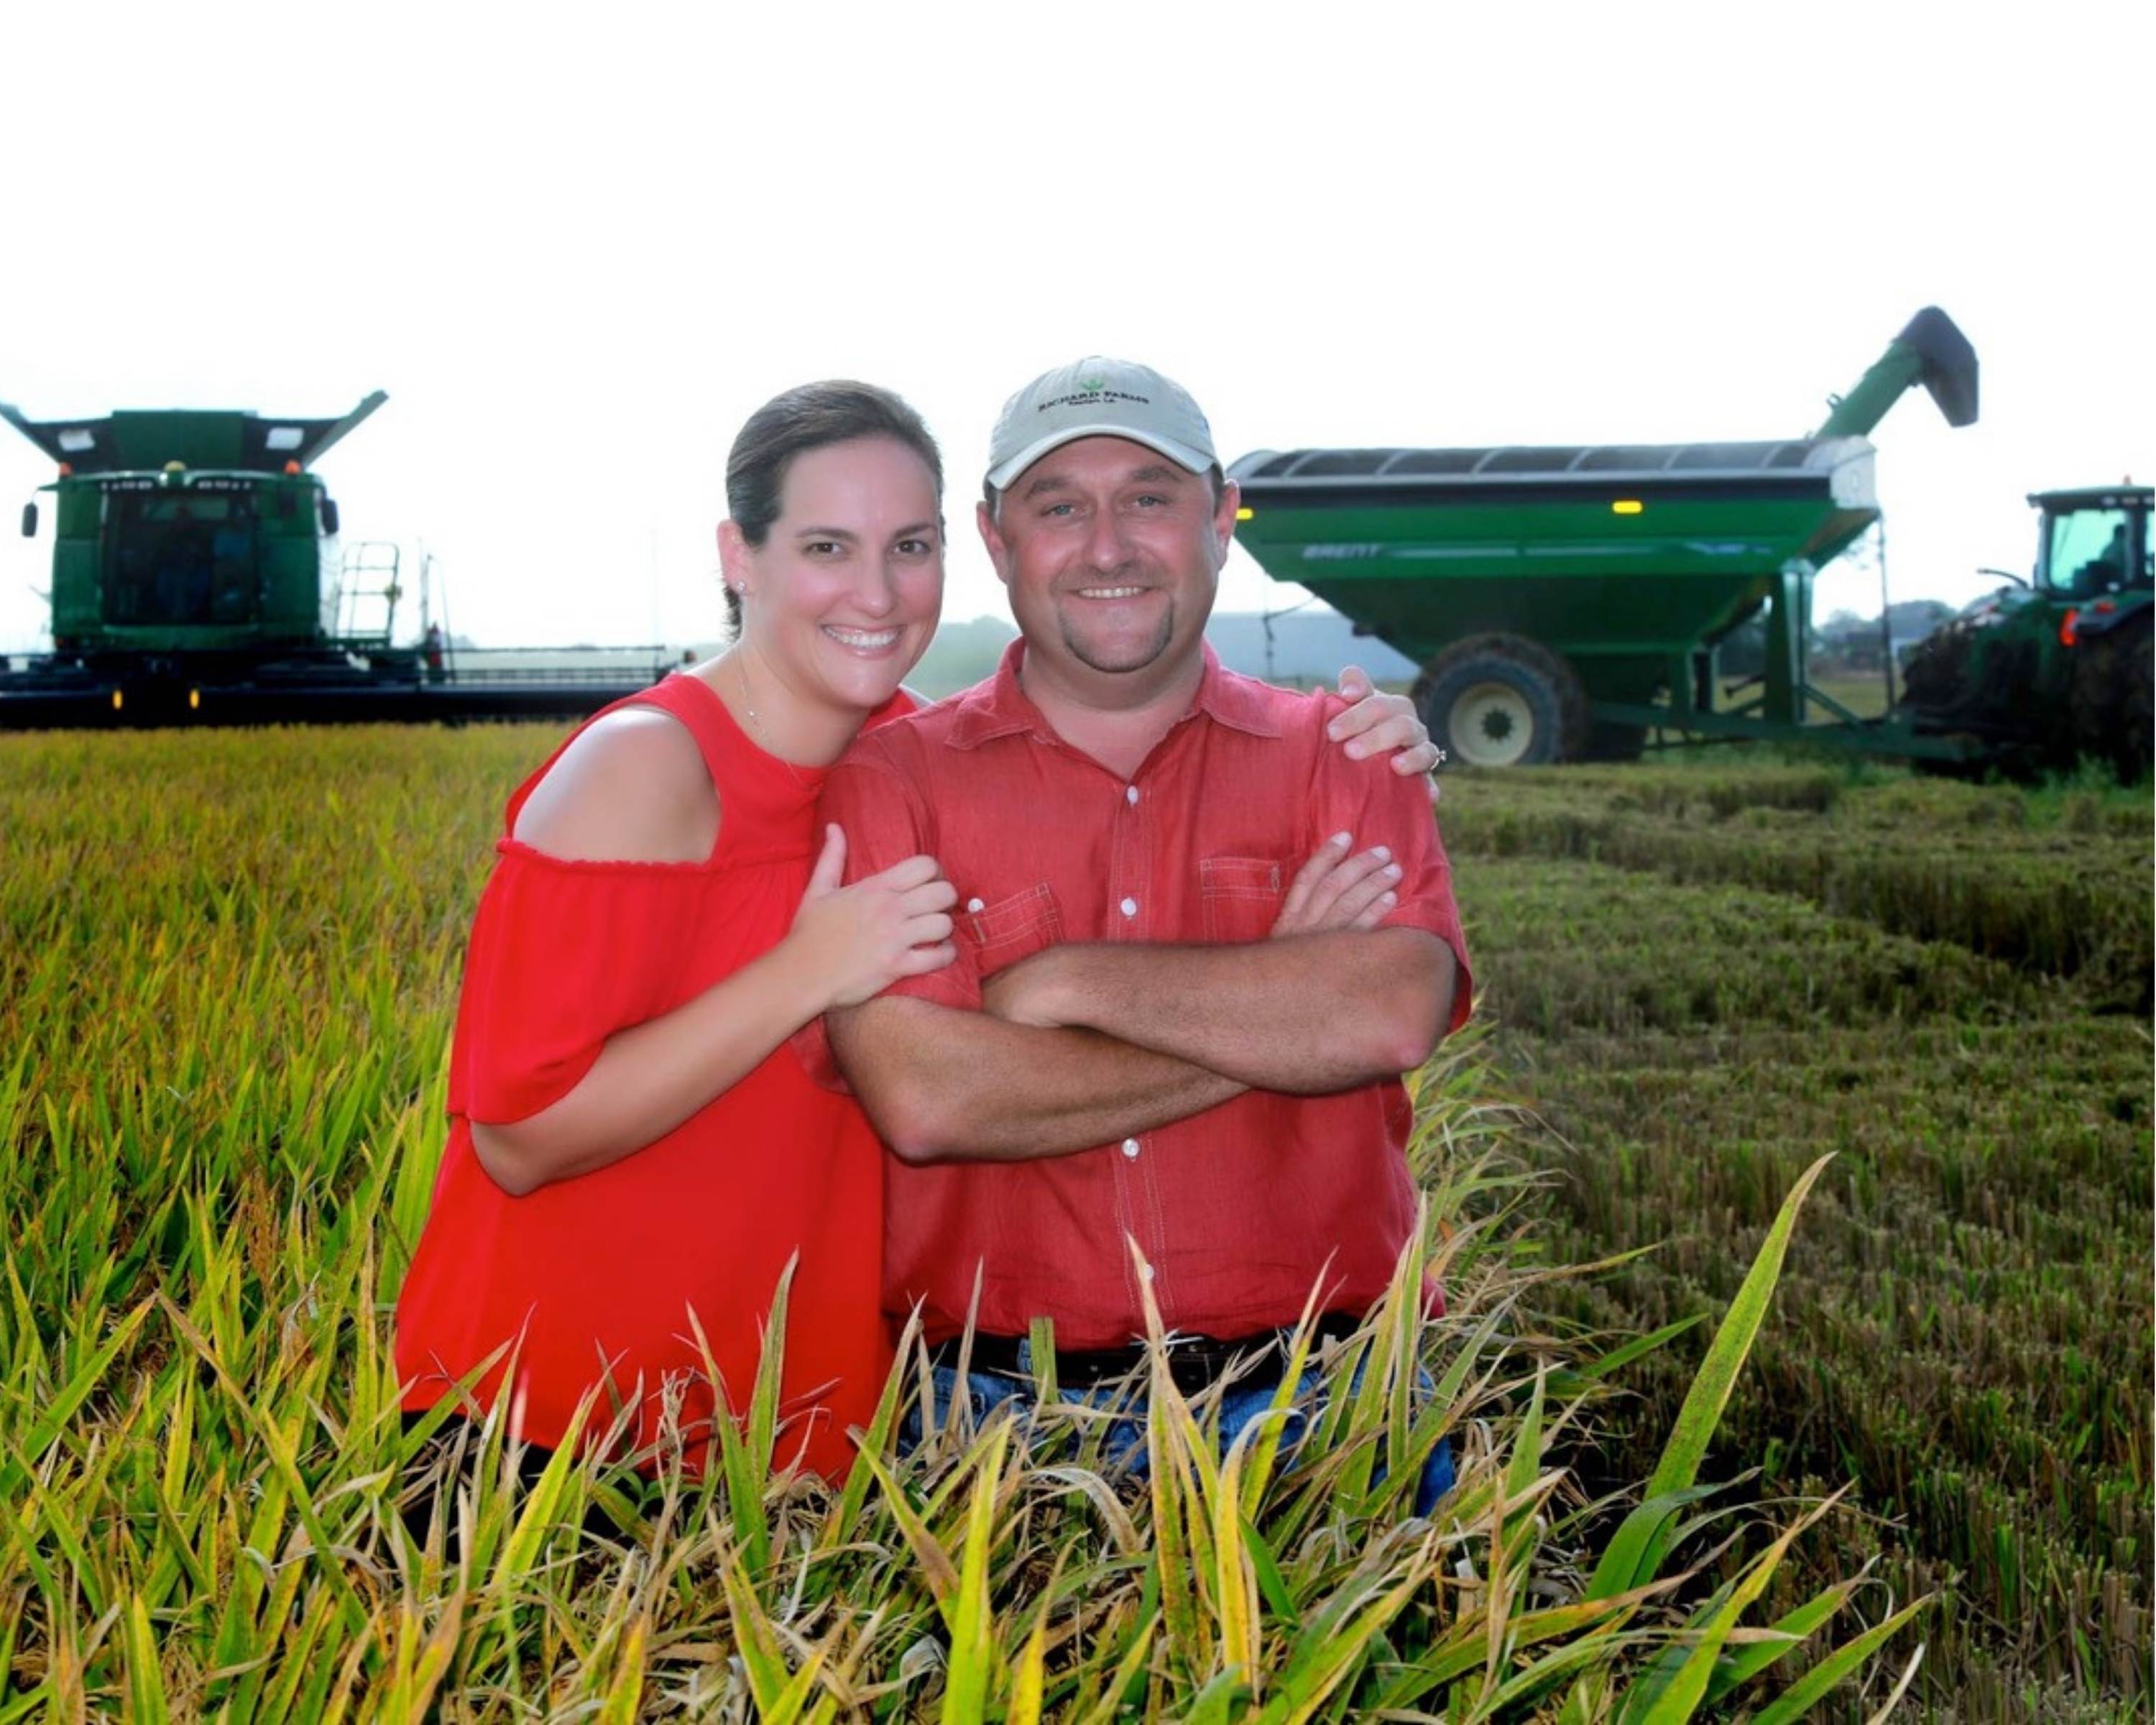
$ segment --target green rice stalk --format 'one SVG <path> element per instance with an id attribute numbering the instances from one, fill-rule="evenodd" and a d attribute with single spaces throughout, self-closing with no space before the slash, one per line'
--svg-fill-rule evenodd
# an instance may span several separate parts
<path id="1" fill-rule="evenodd" d="M 1815 1161 L 1790 1189 L 1695 1378 L 1646 1493 L 1659 1497 L 1691 1486 L 1733 1385 L 1763 1320 L 1803 1200 L 1833 1157 L 1830 1153 Z"/>
<path id="2" fill-rule="evenodd" d="M 113 1330 L 108 1339 L 78 1368 L 64 1386 L 43 1399 L 43 1404 L 18 1453 L 33 1457 L 46 1451 L 106 1373 L 115 1358 L 131 1344 L 155 1301 L 146 1300 L 136 1306 Z M 12 1461 L 0 1467 L 0 1499 L 9 1497 L 21 1487 L 27 1476 L 20 1464 Z"/>
<path id="3" fill-rule="evenodd" d="M 984 1717 L 985 1700 L 998 1663 L 994 1618 L 989 1602 L 991 1560 L 995 1507 L 1011 1429 L 1009 1421 L 997 1420 L 985 1435 L 968 1506 L 954 1610 L 950 1615 L 950 1650 L 942 1717 L 946 1725 L 974 1725 Z"/>
<path id="4" fill-rule="evenodd" d="M 1058 1380 L 1054 1320 L 1045 1315 L 1034 1317 L 1029 1324 L 1029 1348 L 1034 1378 L 1034 1400 L 1037 1407 L 1052 1407 L 1061 1399 Z"/>
<path id="5" fill-rule="evenodd" d="M 615 1660 L 615 1666 L 596 1716 L 596 1725 L 635 1725 L 645 1688 L 647 1646 L 649 1633 L 649 1621 L 640 1614 L 630 1624 Z"/>
<path id="6" fill-rule="evenodd" d="M 1913 1651 L 1898 1680 L 1879 1709 L 1870 1716 L 1867 1725 L 1882 1725 L 1907 1693 L 1923 1661 L 1927 1645 L 1920 1642 Z"/>
<path id="7" fill-rule="evenodd" d="M 1676 1725 L 1691 1717 L 1705 1699 L 1723 1647 L 1742 1615 L 1758 1599 L 1796 1538 L 1820 1517 L 1843 1493 L 1837 1492 L 1780 1533 L 1726 1591 L 1724 1601 L 1706 1615 L 1697 1639 L 1658 1694 L 1644 1708 L 1635 1709 L 1629 1694 L 1620 1718 L 1628 1721 L 1636 1718 L 1644 1725 Z M 1658 1674 L 1650 1673 L 1649 1687 Z"/>
<path id="8" fill-rule="evenodd" d="M 1135 1693 L 1142 1689 L 1142 1675 L 1153 1651 L 1154 1637 L 1162 1619 L 1156 1614 L 1146 1613 L 1094 1703 L 1078 1717 L 1078 1725 L 1107 1725 L 1107 1722 L 1122 1717 Z"/>
<path id="9" fill-rule="evenodd" d="M 1833 1585 L 1776 1620 L 1761 1639 L 1723 1658 L 1707 1691 L 1707 1704 L 1714 1705 L 1776 1663 L 1838 1613 L 1855 1591 L 1859 1582 L 1851 1580 Z"/>
<path id="10" fill-rule="evenodd" d="M 1721 1325 L 1684 1401 L 1645 1493 L 1647 1502 L 1628 1519 L 1606 1551 L 1590 1582 L 1590 1592 L 1603 1596 L 1629 1589 L 1651 1578 L 1663 1555 L 1670 1519 L 1686 1500 L 1726 1402 L 1762 1323 L 1802 1201 L 1832 1156 L 1817 1159 L 1791 1189 Z"/>
<path id="11" fill-rule="evenodd" d="M 1042 1591 L 1042 1598 L 1014 1670 L 1005 1719 L 1006 1725 L 1039 1725 L 1043 1717 L 1048 1620 L 1061 1567 L 1059 1561 L 1058 1572 Z"/>
<path id="12" fill-rule="evenodd" d="M 1534 1489 L 1542 1464 L 1545 1378 L 1538 1371 L 1527 1413 L 1513 1440 L 1513 1450 L 1499 1477 L 1502 1486 L 1491 1502 L 1488 1581 L 1485 1591 L 1486 1635 L 1485 1693 L 1496 1688 L 1511 1635 L 1510 1610 L 1514 1553 L 1511 1548 L 1517 1530 L 1531 1525 L 1543 1494 Z"/>
<path id="13" fill-rule="evenodd" d="M 1213 1590 L 1218 1627 L 1219 1667 L 1254 1698 L 1261 1695 L 1265 1666 L 1262 1623 L 1255 1566 L 1245 1543 L 1241 1474 L 1253 1433 L 1247 1428 L 1235 1438 L 1211 1491 L 1211 1540 L 1214 1563 Z"/>
<path id="14" fill-rule="evenodd" d="M 539 1570 L 542 1554 L 550 1532 L 576 1517 L 581 1507 L 580 1471 L 577 1455 L 596 1396 L 588 1391 L 574 1409 L 558 1445 L 552 1451 L 536 1481 L 524 1493 L 506 1539 L 501 1543 L 488 1575 L 487 1589 L 506 1602 L 523 1592 Z M 511 1495 L 507 1481 L 513 1476 L 513 1464 L 496 1496 L 506 1502 Z"/>
<path id="15" fill-rule="evenodd" d="M 1758 1713 L 1753 1725 L 1784 1725 L 1803 1717 L 1836 1686 L 1863 1668 L 1886 1641 L 1933 1602 L 1928 1595 L 1915 1601 L 1846 1643 L 1815 1665 Z M 1913 1676 L 1923 1650 L 1919 1646 L 1888 1705 L 1902 1693 Z"/>
<path id="16" fill-rule="evenodd" d="M 1288 1343 L 1282 1374 L 1264 1416 L 1253 1425 L 1258 1428 L 1243 1475 L 1240 1509 L 1245 1518 L 1255 1517 L 1272 1479 L 1279 1446 L 1306 1367 L 1322 1303 L 1322 1283 L 1314 1282 Z"/>
<path id="17" fill-rule="evenodd" d="M 1168 1651 L 1187 1674 L 1199 1680 L 1210 1667 L 1209 1648 L 1199 1624 L 1201 1604 L 1198 1574 L 1204 1559 L 1185 1506 L 1197 1491 L 1189 1476 L 1196 1461 L 1187 1432 L 1188 1419 L 1168 1370 L 1163 1327 L 1144 1257 L 1134 1239 L 1126 1239 L 1141 1291 L 1148 1340 L 1150 1400 L 1144 1424 L 1155 1545 L 1153 1573 L 1157 1579 Z"/>
<path id="18" fill-rule="evenodd" d="M 892 1474 L 890 1464 L 865 1448 L 859 1453 L 882 1491 L 882 1505 L 905 1540 L 921 1572 L 921 1577 L 938 1609 L 948 1620 L 960 1584 L 959 1570 L 943 1546 L 932 1533 L 911 1504 L 906 1492 Z"/>
<path id="19" fill-rule="evenodd" d="M 424 1718 L 455 1655 L 461 1633 L 465 1595 L 452 1594 L 431 1630 L 424 1629 L 417 1601 L 407 1597 L 397 1608 L 389 1676 L 382 1691 L 381 1713 L 388 1718 Z"/>
<path id="20" fill-rule="evenodd" d="M 887 1374 L 869 1427 L 852 1430 L 857 1450 L 844 1488 L 825 1525 L 820 1543 L 829 1547 L 842 1547 L 852 1538 L 876 1478 L 867 1457 L 889 1453 L 900 1418 L 906 1377 L 905 1363 L 918 1344 L 921 1330 L 918 1310 L 910 1313 L 895 1351 L 893 1368 Z"/>
<path id="21" fill-rule="evenodd" d="M 1251 1520 L 1245 1517 L 1240 1527 L 1241 1543 L 1266 1604 L 1284 1629 L 1291 1632 L 1301 1627 L 1301 1613 L 1296 1597 L 1263 1533 Z"/>
<path id="22" fill-rule="evenodd" d="M 1591 1363 L 1574 1369 L 1574 1373 L 1582 1382 L 1598 1382 L 1605 1380 L 1706 1321 L 1707 1313 L 1695 1313 L 1626 1341 L 1595 1358 Z M 1609 1262 L 1613 1265 L 1630 1260 L 1644 1254 L 1628 1252 Z"/>
<path id="23" fill-rule="evenodd" d="M 734 1532 L 752 1577 L 762 1579 L 771 1565 L 771 1534 L 762 1508 L 762 1482 L 769 1477 L 775 1443 L 787 1314 L 791 1282 L 798 1262 L 798 1252 L 790 1255 L 778 1278 L 762 1332 L 758 1365 L 745 1415 L 733 1405 L 732 1388 L 725 1383 L 698 1314 L 691 1308 L 687 1316 L 706 1378 L 713 1388 L 716 1406 L 714 1418 Z"/>
<path id="24" fill-rule="evenodd" d="M 335 1685 L 321 1700 L 319 1708 L 307 1717 L 321 1720 L 321 1725 L 341 1725 L 353 1708 L 367 1658 L 374 1650 L 371 1635 L 362 1634 L 353 1638 L 345 1658 L 336 1668 Z M 326 1663 L 322 1675 L 326 1677 L 331 1668 Z"/>
<path id="25" fill-rule="evenodd" d="M 1431 1538 L 1426 1538 L 1393 1587 L 1385 1589 L 1362 1589 L 1343 1593 L 1335 1606 L 1307 1625 L 1275 1685 L 1272 1700 L 1259 1712 L 1260 1725 L 1297 1725 L 1312 1717 L 1327 1698 L 1357 1670 L 1372 1640 L 1393 1620 L 1424 1583 L 1433 1566 Z"/>
<path id="26" fill-rule="evenodd" d="M 126 1635 L 130 1717 L 139 1725 L 164 1725 L 171 1717 L 155 1636 L 146 1605 L 138 1594 L 130 1601 L 126 1619 Z"/>
<path id="27" fill-rule="evenodd" d="M 779 1635 L 766 1615 L 744 1566 L 737 1559 L 726 1563 L 721 1574 L 736 1632 L 736 1641 L 761 1720 L 767 1725 L 793 1725 L 813 1693 L 828 1652 L 828 1645 L 813 1649 L 798 1672 L 788 1671 Z"/>

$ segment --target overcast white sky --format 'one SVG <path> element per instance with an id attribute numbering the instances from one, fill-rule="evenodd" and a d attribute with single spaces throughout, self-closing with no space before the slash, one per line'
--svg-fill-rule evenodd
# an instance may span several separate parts
<path id="1" fill-rule="evenodd" d="M 1260 446 L 1695 440 L 1804 433 L 1921 305 L 1945 306 L 1982 356 L 1983 423 L 1958 434 L 1912 395 L 1876 431 L 1895 596 L 1964 599 L 1989 586 L 1974 566 L 2028 567 L 2031 489 L 2156 475 L 2148 96 L 2156 6 L 2055 0 L 2039 12 L 1935 5 L 1176 6 L 606 8 L 362 5 L 9 8 L 0 393 L 38 418 L 179 404 L 333 415 L 382 387 L 390 404 L 322 464 L 352 538 L 389 538 L 439 556 L 459 630 L 490 642 L 709 639 L 724 450 L 745 413 L 784 386 L 850 374 L 893 385 L 923 410 L 947 452 L 953 535 L 947 616 L 1003 609 L 969 517 L 990 424 L 1004 397 L 1036 371 L 1092 351 L 1147 359 L 1197 393 L 1229 458 Z M 0 443 L 0 645 L 31 645 L 44 625 L 44 549 L 13 534 L 13 505 L 51 476 L 44 456 L 9 434 Z M 1222 608 L 1259 609 L 1286 594 L 1238 555 Z M 1876 608 L 1876 574 L 1828 574 L 1818 608 Z"/>

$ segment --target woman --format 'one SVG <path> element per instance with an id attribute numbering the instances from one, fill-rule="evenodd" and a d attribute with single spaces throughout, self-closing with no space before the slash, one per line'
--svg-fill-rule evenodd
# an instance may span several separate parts
<path id="1" fill-rule="evenodd" d="M 508 1389 L 510 1436 L 548 1450 L 567 1437 L 578 1404 L 595 1390 L 594 1432 L 625 1415 L 624 1443 L 654 1461 L 675 1420 L 691 1468 L 702 1466 L 716 1414 L 711 1368 L 735 1409 L 745 1408 L 760 1354 L 759 1330 L 785 1266 L 794 1262 L 783 1364 L 781 1460 L 834 1476 L 850 1465 L 847 1426 L 867 1422 L 890 1364 L 879 1299 L 882 1153 L 857 1106 L 814 1086 L 783 1042 L 817 1015 L 951 960 L 952 886 L 921 856 L 846 887 L 839 829 L 816 839 L 814 809 L 823 775 L 860 728 L 911 709 L 900 684 L 934 633 L 943 581 L 940 456 L 919 416 L 886 391 L 837 382 L 788 391 L 751 417 L 730 452 L 721 557 L 738 637 L 727 653 L 609 709 L 578 732 L 510 800 L 506 837 L 474 926 L 451 1060 L 449 1143 L 398 1312 L 397 1359 L 408 1417 L 450 1395 L 476 1415 Z M 1291 901 L 1297 927 L 1341 926 L 1363 916 L 1384 884 L 1376 862 L 1323 852 Z M 1423 736 L 1395 699 L 1373 698 L 1343 716 L 1358 753 L 1411 739 L 1409 761 L 1427 764 Z"/>

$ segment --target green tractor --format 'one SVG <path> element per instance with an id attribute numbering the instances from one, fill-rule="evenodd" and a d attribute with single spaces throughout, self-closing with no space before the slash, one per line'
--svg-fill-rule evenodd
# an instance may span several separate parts
<path id="1" fill-rule="evenodd" d="M 2108 760 L 2123 780 L 2148 771 L 2152 754 L 2152 488 L 2123 485 L 2032 494 L 2028 501 L 2039 511 L 2040 535 L 2033 581 L 1999 571 L 2010 584 L 1978 601 L 1913 649 L 1903 671 L 1903 709 L 1921 732 L 1975 738 L 1988 757 L 2008 767 L 2058 766 L 2088 756 Z"/>

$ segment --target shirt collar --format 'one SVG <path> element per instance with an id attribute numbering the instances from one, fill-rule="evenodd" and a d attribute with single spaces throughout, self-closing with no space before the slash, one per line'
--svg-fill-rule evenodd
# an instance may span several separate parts
<path id="1" fill-rule="evenodd" d="M 1217 722 L 1255 736 L 1274 738 L 1283 734 L 1269 696 L 1274 692 L 1265 684 L 1224 668 L 1209 642 L 1204 644 L 1204 672 L 1194 700 L 1194 711 L 1204 712 Z"/>
<path id="2" fill-rule="evenodd" d="M 1009 643 L 993 676 L 957 697 L 956 716 L 946 738 L 950 747 L 969 749 L 998 737 L 1029 733 L 1047 742 L 1060 742 L 1050 725 L 1020 686 L 1019 675 L 1025 646 L 1022 637 Z M 1200 712 L 1216 722 L 1258 737 L 1277 737 L 1281 734 L 1280 725 L 1268 708 L 1266 686 L 1231 672 L 1222 666 L 1209 642 L 1201 642 L 1204 668 L 1187 718 Z"/>

